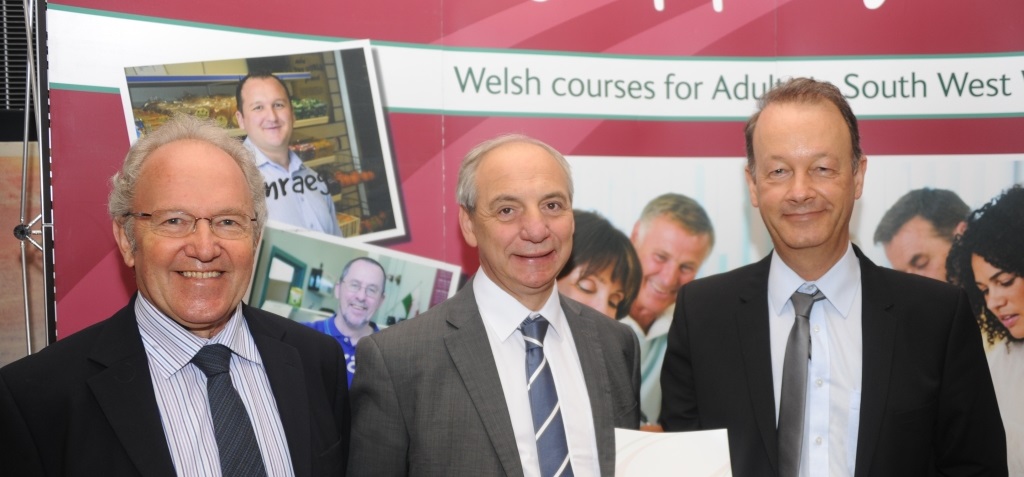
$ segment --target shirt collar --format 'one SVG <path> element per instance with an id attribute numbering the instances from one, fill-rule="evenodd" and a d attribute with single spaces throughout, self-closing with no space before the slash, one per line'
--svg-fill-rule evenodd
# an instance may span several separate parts
<path id="1" fill-rule="evenodd" d="M 635 333 L 641 341 L 648 341 L 660 336 L 667 335 L 671 327 L 674 317 L 674 311 L 676 304 L 673 302 L 660 314 L 654 320 L 646 333 L 643 329 L 632 317 L 628 316 L 624 317 L 618 321 L 625 324 L 633 329 Z"/>
<path id="2" fill-rule="evenodd" d="M 329 336 L 336 337 L 351 338 L 340 331 L 340 330 L 337 326 L 335 321 L 338 317 L 337 312 L 328 318 L 326 322 L 326 327 L 327 333 Z M 378 332 L 379 328 L 375 321 L 370 320 L 368 323 L 374 333 Z"/>
<path id="3" fill-rule="evenodd" d="M 267 166 L 270 167 L 275 167 L 279 169 L 283 169 L 280 165 L 270 160 L 256 145 L 251 142 L 249 138 L 247 138 L 243 143 L 253 154 L 256 166 L 261 167 Z M 294 153 L 289 150 L 289 166 L 287 172 L 292 173 L 300 169 L 303 165 L 301 159 Z"/>
<path id="4" fill-rule="evenodd" d="M 473 289 L 477 305 L 484 322 L 496 333 L 500 340 L 504 342 L 514 334 L 525 319 L 535 313 L 542 315 L 549 323 L 549 331 L 554 331 L 556 337 L 560 338 L 567 335 L 565 329 L 568 325 L 562 310 L 556 283 L 554 283 L 550 295 L 540 310 L 530 310 L 500 287 L 480 268 L 473 277 Z"/>
<path id="5" fill-rule="evenodd" d="M 783 309 L 789 301 L 793 293 L 804 283 L 810 283 L 815 285 L 838 312 L 844 317 L 848 316 L 853 305 L 857 289 L 860 285 L 860 263 L 853 249 L 852 244 L 848 244 L 847 250 L 837 263 L 832 266 L 822 277 L 814 281 L 806 282 L 781 259 L 778 254 L 773 252 L 769 271 L 768 288 L 769 305 L 776 315 L 781 315 Z"/>
<path id="6" fill-rule="evenodd" d="M 246 322 L 241 311 L 241 304 L 238 305 L 225 326 L 218 334 L 209 339 L 202 338 L 193 334 L 158 309 L 139 292 L 135 305 L 135 311 L 141 336 L 159 370 L 165 374 L 165 378 L 185 367 L 202 347 L 209 344 L 222 344 L 231 349 L 233 353 L 258 365 L 262 365 L 262 361 Z"/>

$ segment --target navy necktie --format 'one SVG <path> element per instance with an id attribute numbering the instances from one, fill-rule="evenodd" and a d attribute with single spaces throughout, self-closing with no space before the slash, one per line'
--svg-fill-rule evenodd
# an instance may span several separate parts
<path id="1" fill-rule="evenodd" d="M 795 320 L 790 332 L 784 357 L 784 362 L 777 434 L 778 440 L 780 477 L 797 477 L 799 472 L 803 440 L 807 376 L 811 350 L 809 328 L 809 316 L 814 303 L 825 298 L 821 291 L 814 288 L 812 294 L 796 291 L 791 298 L 795 312 Z"/>
<path id="2" fill-rule="evenodd" d="M 569 456 L 563 419 L 552 373 L 543 351 L 543 343 L 549 323 L 538 314 L 527 318 L 520 326 L 526 345 L 526 369 L 527 383 L 541 472 L 542 477 L 563 476 L 574 476 Z"/>
<path id="3" fill-rule="evenodd" d="M 252 425 L 244 405 L 232 383 L 228 368 L 232 351 L 222 344 L 204 345 L 191 361 L 207 376 L 208 396 L 223 477 L 259 476 L 263 477 L 267 475 Z"/>

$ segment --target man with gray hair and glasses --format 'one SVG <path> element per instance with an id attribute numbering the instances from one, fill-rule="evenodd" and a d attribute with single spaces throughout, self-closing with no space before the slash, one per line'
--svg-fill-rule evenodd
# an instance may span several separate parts
<path id="1" fill-rule="evenodd" d="M 377 324 L 373 321 L 373 317 L 383 302 L 385 295 L 386 272 L 379 262 L 369 257 L 357 257 L 346 264 L 343 268 L 339 279 L 333 290 L 334 295 L 338 301 L 338 310 L 333 316 L 304 324 L 335 339 L 343 349 L 346 362 L 347 383 L 350 387 L 356 368 L 355 355 L 356 347 L 360 339 L 379 331 Z"/>
<path id="2" fill-rule="evenodd" d="M 113 234 L 125 264 L 134 270 L 138 292 L 127 305 L 111 317 L 0 370 L 0 462 L 8 475 L 285 476 L 344 475 L 346 465 L 350 413 L 342 352 L 333 340 L 304 326 L 240 303 L 252 276 L 256 249 L 267 213 L 262 178 L 248 150 L 216 124 L 178 115 L 158 130 L 140 139 L 130 150 L 120 171 L 114 175 L 109 204 Z"/>

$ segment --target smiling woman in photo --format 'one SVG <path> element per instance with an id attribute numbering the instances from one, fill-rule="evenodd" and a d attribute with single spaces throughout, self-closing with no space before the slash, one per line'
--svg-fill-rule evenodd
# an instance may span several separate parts
<path id="1" fill-rule="evenodd" d="M 1024 253 L 1020 252 L 1024 244 L 1024 189 L 1017 184 L 972 213 L 968 218 L 966 231 L 957 239 L 950 251 L 947 262 L 948 279 L 952 283 L 962 286 L 968 293 L 986 342 L 991 348 L 987 355 L 1006 434 L 1008 449 L 1024 449 L 1024 411 L 1015 403 L 1024 390 L 1024 321 L 1020 318 L 1024 310 Z M 1010 475 L 1024 475 L 1024 454 L 1011 451 L 1008 455 Z"/>

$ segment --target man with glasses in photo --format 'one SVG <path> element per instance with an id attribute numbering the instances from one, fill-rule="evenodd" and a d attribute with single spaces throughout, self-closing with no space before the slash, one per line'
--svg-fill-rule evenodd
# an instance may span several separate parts
<path id="1" fill-rule="evenodd" d="M 121 170 L 115 174 L 108 207 L 114 237 L 124 263 L 133 270 L 138 291 L 126 306 L 109 318 L 62 340 L 0 370 L 0 460 L 4 475 L 228 476 L 249 475 L 294 476 L 345 475 L 350 413 L 342 352 L 333 340 L 302 325 L 241 303 L 252 277 L 256 250 L 267 215 L 262 178 L 247 149 L 216 124 L 180 115 L 137 142 L 128 153 Z"/>
<path id="2" fill-rule="evenodd" d="M 377 332 L 379 328 L 372 318 L 383 302 L 386 274 L 382 265 L 374 259 L 367 257 L 359 257 L 348 262 L 342 270 L 341 277 L 334 289 L 334 294 L 339 303 L 337 313 L 333 316 L 325 319 L 305 324 L 332 337 L 339 343 L 344 351 L 349 387 L 356 369 L 355 357 L 356 345 L 361 338 Z"/>

